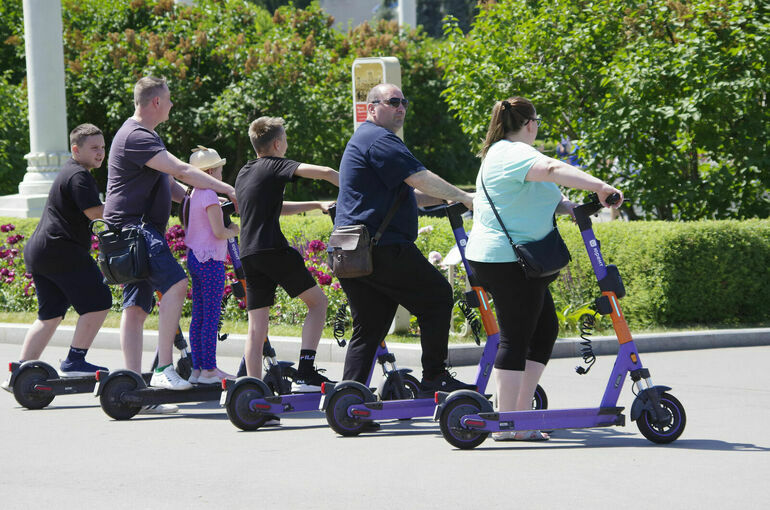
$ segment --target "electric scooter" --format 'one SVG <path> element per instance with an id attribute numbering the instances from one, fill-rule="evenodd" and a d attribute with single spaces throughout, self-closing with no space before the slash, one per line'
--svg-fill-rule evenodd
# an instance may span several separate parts
<path id="1" fill-rule="evenodd" d="M 209 384 L 196 384 L 189 390 L 176 390 L 148 387 L 149 380 L 130 370 L 119 370 L 115 372 L 98 371 L 96 376 L 97 383 L 94 390 L 95 395 L 99 397 L 101 406 L 106 414 L 116 420 L 127 420 L 136 415 L 143 406 L 160 404 L 214 401 L 220 398 L 222 385 L 218 382 Z M 241 273 L 237 239 L 231 238 L 227 242 L 228 250 L 233 263 Z M 230 202 L 222 204 L 224 225 L 227 226 L 231 223 L 230 216 L 234 211 L 234 205 Z M 187 377 L 188 379 L 192 366 L 187 355 L 182 357 L 186 359 Z M 267 349 L 269 353 L 271 349 L 268 342 Z M 241 293 L 245 296 L 242 288 Z"/>
<path id="2" fill-rule="evenodd" d="M 228 417 L 235 426 L 244 431 L 257 430 L 269 420 L 282 414 L 318 410 L 322 392 L 291 393 L 291 384 L 281 386 L 277 389 L 275 384 L 268 384 L 269 380 L 275 378 L 270 372 L 277 367 L 268 365 L 270 358 L 265 356 L 265 376 L 262 380 L 252 377 L 241 377 L 236 380 L 222 380 L 223 391 L 220 403 L 226 409 Z M 394 354 L 389 352 L 383 341 L 378 347 L 366 386 L 370 393 L 376 391 L 382 400 L 398 398 L 413 398 L 419 392 L 419 382 L 408 373 L 412 369 L 397 369 Z M 384 379 L 377 390 L 368 388 L 372 373 L 377 362 L 383 366 Z"/>
<path id="3" fill-rule="evenodd" d="M 600 244 L 593 231 L 590 217 L 603 207 L 594 193 L 588 201 L 574 209 L 575 218 L 602 294 L 596 301 L 597 311 L 604 315 L 610 315 L 619 344 L 619 351 L 602 399 L 598 407 L 504 412 L 495 412 L 486 398 L 476 392 L 463 390 L 447 393 L 437 392 L 435 399 L 437 404 L 434 419 L 439 422 L 442 434 L 446 441 L 459 449 L 471 449 L 481 444 L 492 431 L 548 430 L 618 426 L 625 425 L 624 407 L 616 407 L 626 374 L 630 375 L 636 394 L 630 413 L 631 420 L 636 422 L 641 433 L 649 440 L 656 443 L 670 443 L 682 435 L 686 422 L 686 415 L 682 404 L 668 392 L 672 388 L 653 385 L 649 370 L 643 366 L 618 301 L 625 296 L 625 289 L 616 265 L 606 265 L 601 253 Z M 613 195 L 606 201 L 611 205 L 619 200 L 619 195 Z"/>
<path id="4" fill-rule="evenodd" d="M 321 402 L 321 409 L 325 411 L 328 424 L 334 431 L 343 436 L 357 436 L 369 422 L 379 420 L 410 419 L 416 417 L 433 416 L 436 404 L 434 396 L 424 397 L 418 392 L 406 398 L 387 401 L 378 398 L 367 386 L 355 381 L 344 381 L 334 384 L 326 383 L 322 385 L 323 398 Z M 479 286 L 465 257 L 465 248 L 467 241 L 467 236 L 463 226 L 462 214 L 467 210 L 463 204 L 458 203 L 439 207 L 446 210 L 472 290 L 466 293 L 465 298 L 468 305 L 478 310 L 487 338 L 478 366 L 475 385 L 479 392 L 484 392 L 490 376 L 499 342 L 499 330 L 485 291 Z M 538 386 L 533 399 L 533 408 L 542 409 L 547 408 L 547 397 L 542 387 Z M 481 344 L 477 336 L 476 343 Z"/>
<path id="5" fill-rule="evenodd" d="M 269 420 L 284 413 L 288 413 L 318 410 L 322 394 L 319 392 L 291 393 L 291 383 L 287 380 L 296 377 L 296 372 L 289 362 L 276 362 L 274 356 L 264 356 L 265 372 L 262 380 L 251 377 L 240 377 L 236 380 L 224 380 L 222 397 L 220 404 L 226 408 L 229 419 L 237 427 L 245 431 L 257 430 Z M 382 400 L 414 398 L 419 390 L 419 383 L 415 377 L 410 375 L 411 369 L 399 369 L 396 365 L 395 355 L 389 352 L 384 341 L 378 347 L 366 383 L 367 390 L 377 363 L 381 364 L 383 372 L 383 378 L 378 388 L 368 390 L 377 393 Z M 334 337 L 340 347 L 346 347 L 344 320 L 347 308 L 343 306 L 338 310 L 334 324 Z M 335 215 L 335 209 L 333 205 L 328 212 L 333 222 Z M 287 369 L 294 370 L 287 378 L 284 374 Z M 285 383 L 275 383 L 276 379 Z"/>
<path id="6" fill-rule="evenodd" d="M 15 362 L 9 362 L 10 377 L 9 382 L 9 388 L 18 403 L 27 409 L 34 410 L 45 408 L 59 395 L 92 393 L 97 383 L 96 374 L 84 376 L 68 377 L 62 377 L 54 367 L 42 360 L 28 360 L 23 363 Z M 176 369 L 183 378 L 185 364 L 187 344 L 181 329 L 178 328 L 174 343 L 180 353 L 180 358 Z M 148 384 L 152 373 L 142 373 L 142 377 Z M 186 374 L 189 378 L 189 370 Z"/>

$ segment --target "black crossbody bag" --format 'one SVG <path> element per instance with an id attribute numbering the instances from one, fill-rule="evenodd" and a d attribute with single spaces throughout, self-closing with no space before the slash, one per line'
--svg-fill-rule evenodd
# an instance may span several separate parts
<path id="1" fill-rule="evenodd" d="M 336 278 L 355 278 L 370 275 L 373 271 L 373 263 L 372 252 L 401 204 L 406 198 L 407 192 L 403 191 L 396 199 L 390 208 L 374 237 L 370 237 L 369 231 L 365 225 L 350 225 L 335 227 L 330 237 L 327 248 L 328 264 Z"/>
<path id="2" fill-rule="evenodd" d="M 90 222 L 91 233 L 97 237 L 99 249 L 97 264 L 103 275 L 106 283 L 112 285 L 122 285 L 136 282 L 146 279 L 149 275 L 149 257 L 145 238 L 142 231 L 146 218 L 146 212 L 142 219 L 142 225 L 126 227 L 122 229 L 108 223 L 102 219 L 97 219 Z M 150 196 L 149 205 L 154 202 L 160 183 L 157 182 Z M 106 227 L 96 231 L 99 225 Z"/>
<path id="3" fill-rule="evenodd" d="M 483 190 L 492 210 L 509 242 L 527 279 L 543 278 L 557 274 L 562 269 L 568 265 L 571 260 L 571 255 L 558 230 L 554 215 L 553 230 L 541 240 L 518 244 L 514 243 L 510 236 L 485 187 L 482 172 L 481 181 Z"/>

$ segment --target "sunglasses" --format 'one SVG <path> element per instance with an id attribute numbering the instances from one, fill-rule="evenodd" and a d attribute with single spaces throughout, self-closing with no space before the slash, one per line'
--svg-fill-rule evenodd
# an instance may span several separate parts
<path id="1" fill-rule="evenodd" d="M 382 100 L 373 100 L 371 104 L 383 103 L 381 104 L 386 104 L 394 108 L 398 108 L 399 105 L 403 105 L 405 109 L 408 108 L 409 103 L 409 99 L 393 97 L 388 99 Z"/>
<path id="2" fill-rule="evenodd" d="M 538 127 L 540 127 L 542 122 L 542 118 L 539 116 L 538 116 L 534 118 L 530 118 L 529 121 L 534 121 L 536 122 Z"/>

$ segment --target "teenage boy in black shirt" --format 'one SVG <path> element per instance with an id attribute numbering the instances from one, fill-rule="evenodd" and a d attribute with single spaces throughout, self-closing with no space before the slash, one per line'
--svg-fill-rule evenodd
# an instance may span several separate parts
<path id="1" fill-rule="evenodd" d="M 21 361 L 38 360 L 71 305 L 80 316 L 75 329 L 69 354 L 60 367 L 61 376 L 85 376 L 105 368 L 86 362 L 85 356 L 107 315 L 112 303 L 111 294 L 90 252 L 91 244 L 90 221 L 102 217 L 103 207 L 91 169 L 100 167 L 105 155 L 105 142 L 101 130 L 92 124 L 83 124 L 76 127 L 70 134 L 72 156 L 58 173 L 51 187 L 44 211 L 36 229 L 27 242 L 24 251 L 26 270 L 32 274 L 38 301 L 38 317 L 26 334 L 20 356 Z"/>
<path id="2" fill-rule="evenodd" d="M 338 187 L 338 172 L 331 168 L 295 162 L 284 157 L 288 147 L 283 118 L 261 117 L 250 124 L 249 136 L 258 158 L 249 162 L 240 170 L 235 183 L 236 197 L 240 207 L 241 222 L 240 249 L 241 259 L 246 277 L 248 318 L 248 331 L 245 349 L 246 368 L 249 376 L 261 378 L 261 364 L 263 343 L 268 331 L 269 308 L 274 302 L 276 288 L 279 284 L 292 298 L 298 297 L 309 307 L 303 328 L 297 380 L 292 384 L 292 391 L 300 392 L 320 391 L 321 383 L 328 380 L 313 366 L 326 315 L 328 300 L 306 267 L 300 253 L 289 245 L 280 228 L 279 219 L 281 215 L 294 214 L 318 208 L 325 212 L 333 202 L 283 202 L 284 186 L 297 177 L 326 180 Z"/>

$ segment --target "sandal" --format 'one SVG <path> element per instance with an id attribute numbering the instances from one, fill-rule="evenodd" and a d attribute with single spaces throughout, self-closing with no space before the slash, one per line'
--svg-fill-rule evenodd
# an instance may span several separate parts
<path id="1" fill-rule="evenodd" d="M 495 432 L 491 434 L 493 440 L 498 441 L 545 441 L 550 439 L 550 436 L 546 433 L 536 430 L 524 430 L 522 431 L 507 431 Z"/>

